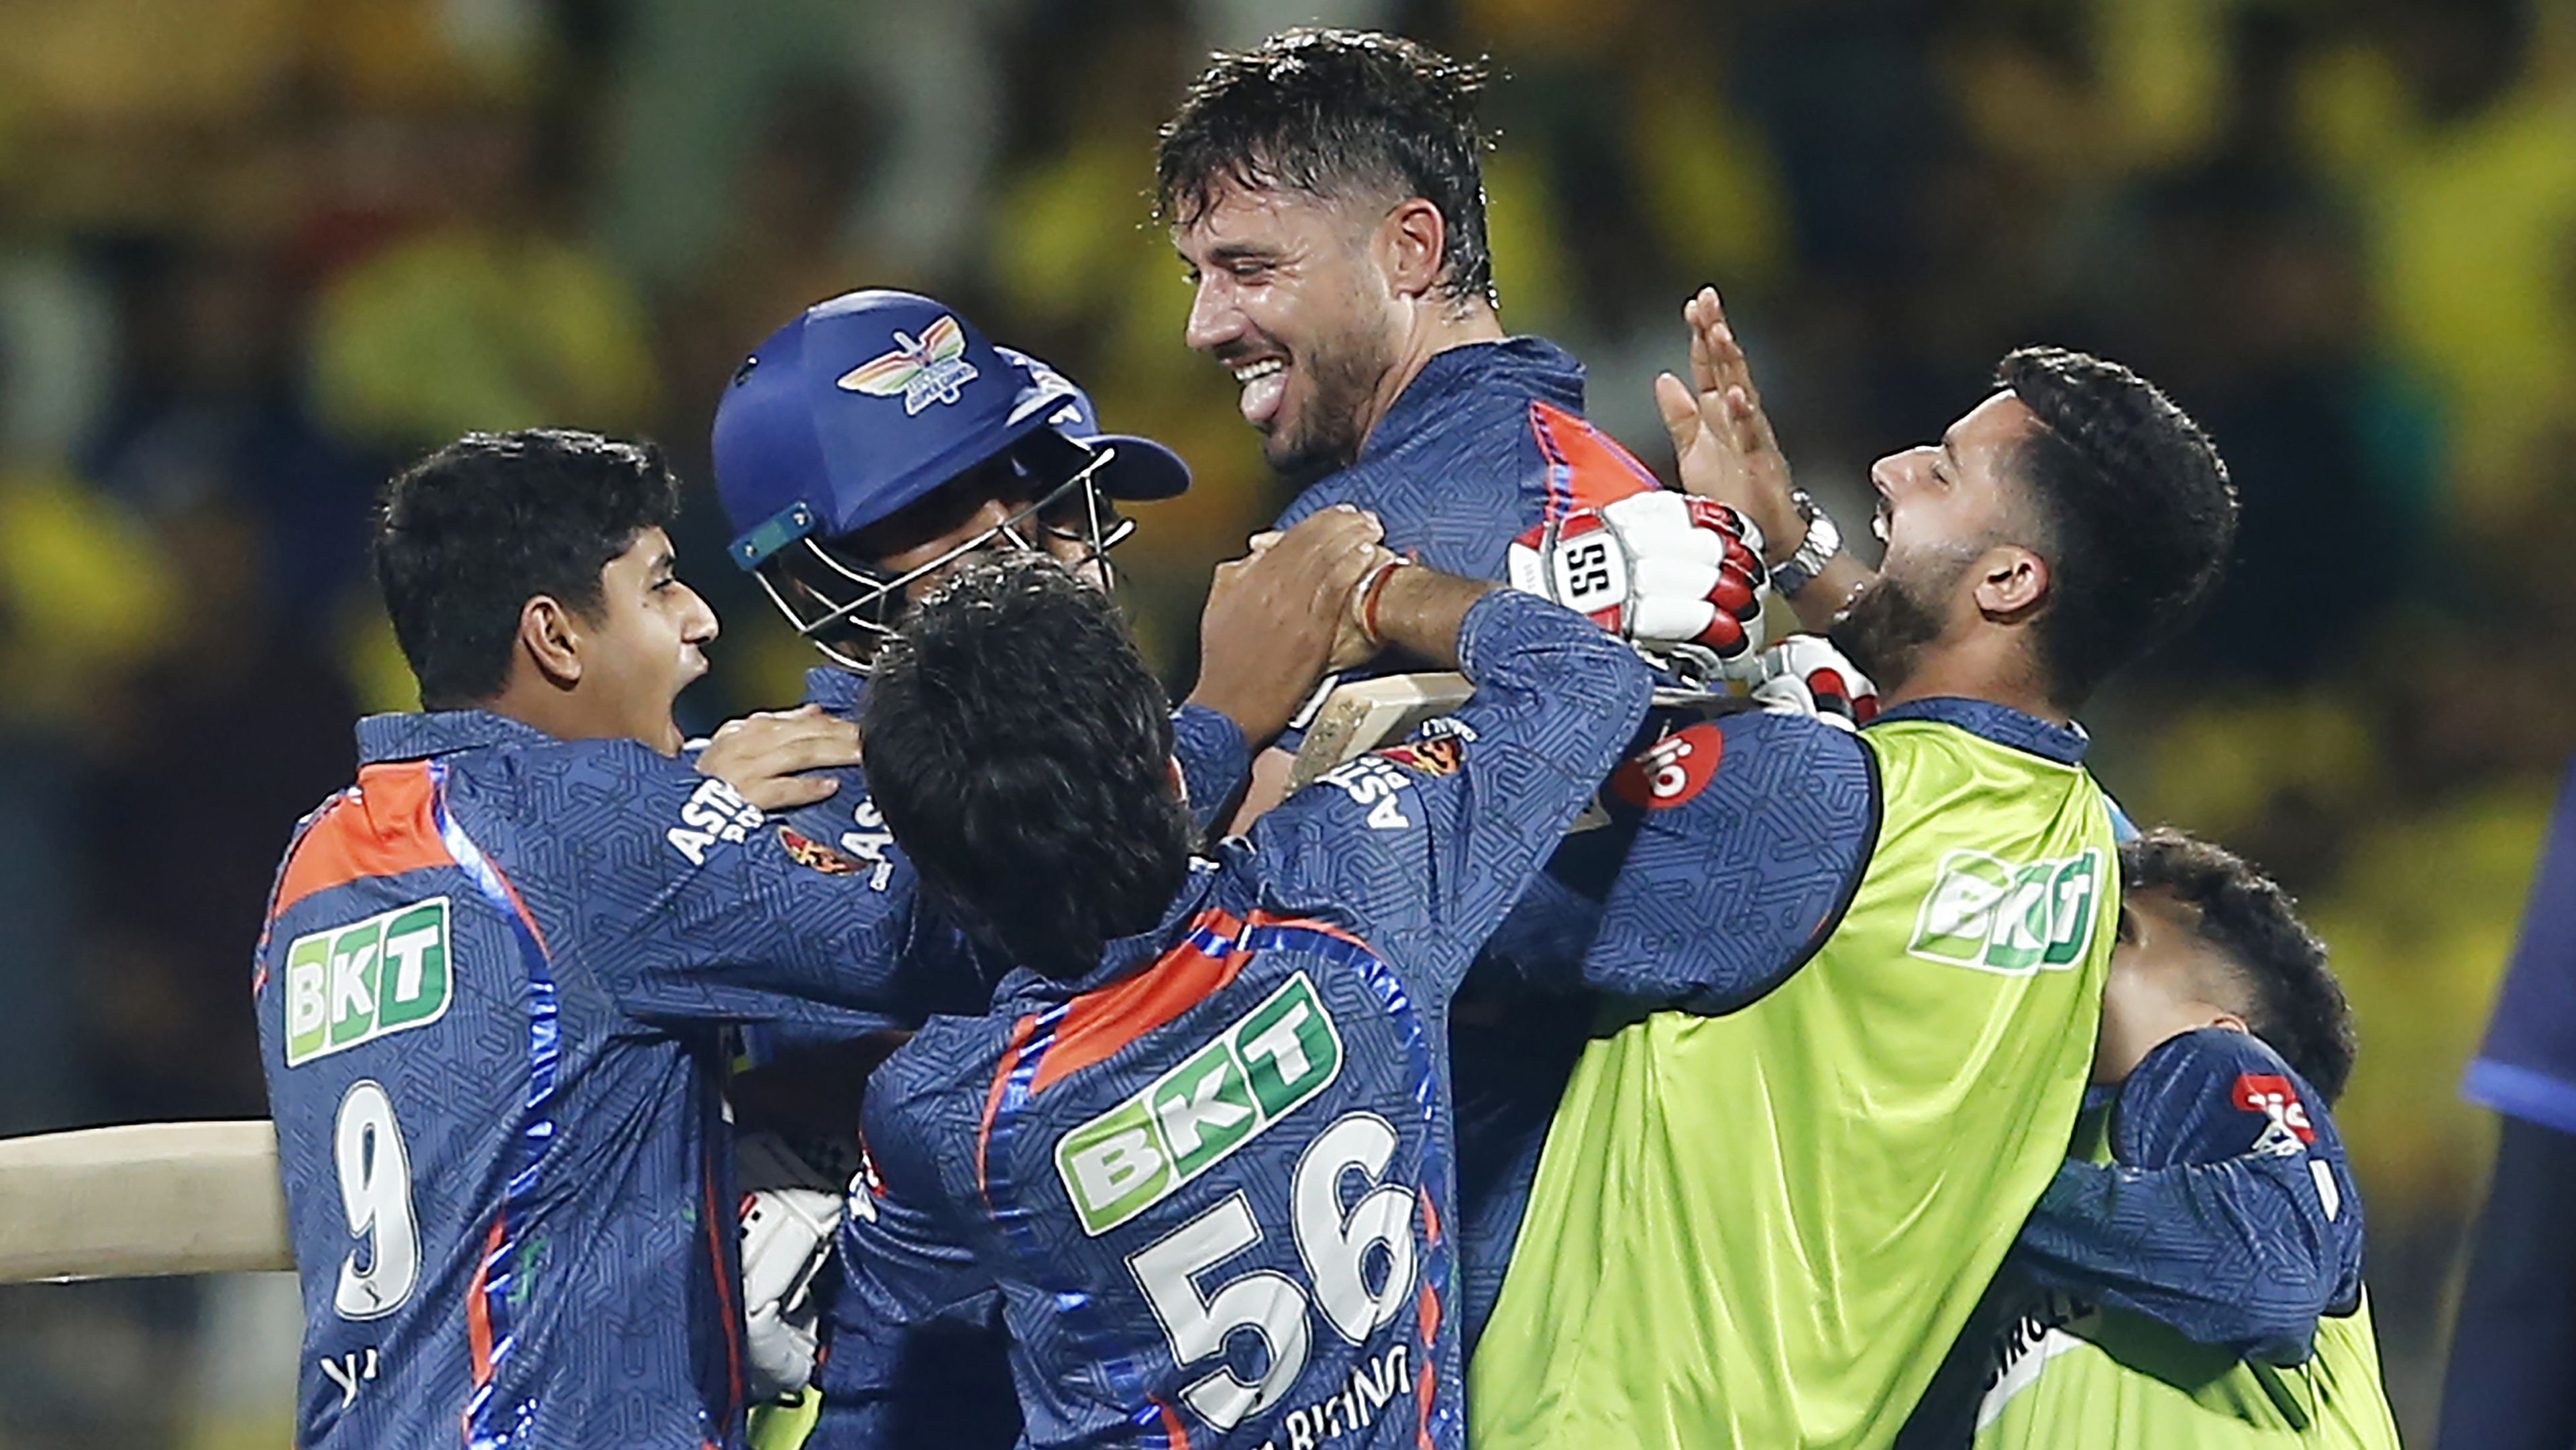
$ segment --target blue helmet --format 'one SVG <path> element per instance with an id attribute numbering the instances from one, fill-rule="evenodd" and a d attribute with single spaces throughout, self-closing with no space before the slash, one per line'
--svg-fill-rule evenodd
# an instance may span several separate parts
<path id="1" fill-rule="evenodd" d="M 868 289 L 820 303 L 772 335 L 737 369 L 718 406 L 712 447 L 719 495 L 737 534 L 729 550 L 739 566 L 752 571 L 801 633 L 839 663 L 863 670 L 902 605 L 905 585 L 967 552 L 999 542 L 1028 546 L 1040 527 L 1104 552 L 1133 529 L 1101 499 L 1165 499 L 1186 489 L 1190 471 L 1173 451 L 1148 439 L 1101 433 L 1090 399 L 1062 375 L 1033 357 L 994 346 L 958 313 L 933 299 L 898 291 Z M 1006 455 L 1013 498 L 1027 502 L 1007 523 L 899 576 L 851 548 L 848 536 L 899 512 L 960 475 Z"/>

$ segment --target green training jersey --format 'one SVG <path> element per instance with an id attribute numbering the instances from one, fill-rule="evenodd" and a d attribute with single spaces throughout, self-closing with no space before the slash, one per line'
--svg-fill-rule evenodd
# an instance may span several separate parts
<path id="1" fill-rule="evenodd" d="M 2003 1345 L 1998 1374 L 1978 1405 L 1975 1450 L 2239 1450 L 2315 1447 L 2319 1450 L 2398 1450 L 2399 1440 L 2383 1384 L 2366 1296 L 2353 1314 L 2320 1319 L 2313 1354 L 2305 1364 L 2290 1368 L 2247 1362 L 2134 1313 L 2061 1304 L 2050 1314 L 2022 1318 Z M 2111 1163 L 2106 1113 L 2087 1114 L 2073 1146 L 2076 1156 Z"/>
<path id="2" fill-rule="evenodd" d="M 2026 1329 L 2007 1354 L 2003 1374 L 1981 1403 L 1974 1442 L 1978 1450 L 2232 1450 L 2236 1447 L 2318 1447 L 2322 1450 L 2398 1450 L 2399 1438 L 2383 1389 L 2367 1299 L 2353 1315 L 2320 1319 L 2313 1358 L 2288 1368 L 2240 1361 L 2221 1349 L 2198 1345 L 2143 1317 L 2114 1310 L 2084 1312 L 2055 1327 Z"/>
<path id="3" fill-rule="evenodd" d="M 1620 1025 L 1588 1046 L 1555 1114 L 1505 1285 L 1469 1373 L 1470 1441 L 1481 1450 L 1588 1450 L 1601 1446 L 1840 1450 L 1889 1445 L 1962 1327 L 2067 1149 L 2092 1057 L 2119 889 L 2109 805 L 2087 772 L 1934 720 L 1885 721 L 1861 733 L 1879 782 L 1873 849 L 1843 917 L 1805 966 L 1752 1006 L 1722 1018 L 1661 1011 Z"/>

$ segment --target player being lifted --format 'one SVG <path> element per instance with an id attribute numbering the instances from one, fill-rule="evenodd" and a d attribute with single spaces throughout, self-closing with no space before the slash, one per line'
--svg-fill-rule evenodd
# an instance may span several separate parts
<path id="1" fill-rule="evenodd" d="M 863 882 L 809 871 L 762 824 L 762 808 L 810 801 L 833 787 L 787 774 L 855 760 L 855 731 L 810 713 L 761 719 L 728 730 L 698 764 L 753 787 L 752 798 L 680 761 L 672 701 L 703 670 L 716 619 L 674 572 L 665 526 L 678 508 L 677 485 L 656 451 L 574 432 L 468 436 L 390 482 L 374 536 L 374 570 L 429 711 L 361 721 L 359 780 L 302 823 L 280 867 L 252 990 L 307 1314 L 298 1442 L 320 1446 L 468 1444 L 580 1444 L 610 1432 L 623 1444 L 681 1447 L 740 1443 L 744 1372 L 729 1142 L 719 1118 L 723 1023 L 871 1020 L 894 990 L 862 964 L 892 960 L 900 933 Z"/>
<path id="2" fill-rule="evenodd" d="M 2122 846 L 2123 901 L 2094 1074 L 2107 1088 L 2080 1121 L 2076 1155 L 2044 1193 L 1979 1318 L 2010 1326 L 1994 1337 L 1968 1340 L 1941 1378 L 1960 1393 L 1929 1396 L 1904 1444 L 2003 1450 L 2290 1446 L 2391 1450 L 2397 1445 L 2360 1278 L 2360 1204 L 2328 1105 L 2343 1088 L 2354 1059 L 2350 1014 L 2319 942 L 2301 925 L 2281 888 L 2226 851 L 2167 829 Z M 2214 1343 L 2261 1327 L 2242 1324 L 2244 1296 L 2310 1273 L 2322 1274 L 2334 1312 L 2318 1322 L 2314 1347 Z M 2242 1252 L 2214 1260 L 2194 1221 L 2250 1211 L 2259 1227 Z M 2197 1325 L 2189 1339 L 2159 1320 Z"/>
<path id="3" fill-rule="evenodd" d="M 1472 70 L 1389 36 L 1292 31 L 1244 55 L 1217 57 L 1165 132 L 1159 185 L 1179 248 L 1200 274 L 1190 341 L 1243 368 L 1248 412 L 1283 465 L 1358 462 L 1312 486 L 1288 516 L 1326 498 L 1361 497 L 1386 515 L 1392 545 L 1497 561 L 1514 535 L 1547 515 L 1568 479 L 1644 474 L 1615 452 L 1549 453 L 1545 412 L 1494 383 L 1500 356 L 1544 344 L 1478 344 L 1496 333 L 1484 298 L 1461 301 L 1428 284 L 1483 265 Z M 1488 1078 L 1480 1105 L 1461 1104 L 1467 1312 L 1471 1337 L 1509 1248 L 1553 1092 L 1581 1034 L 1550 1030 L 1581 1012 L 1519 1008 L 1458 1039 L 1461 1085 Z M 1726 453 L 1701 438 L 1698 402 L 1677 383 L 1685 480 L 1764 509 L 1774 584 L 1821 628 L 1868 573 L 1841 549 L 1828 520 L 1792 488 L 1712 295 L 1693 352 Z M 1823 918 L 1840 874 L 1813 839 L 1818 817 L 1861 797 L 1858 783 L 1832 771 L 1807 787 L 1841 799 L 1816 810 L 1777 790 L 1810 751 L 1838 754 L 1802 728 L 1750 721 L 1707 727 L 1741 757 L 1756 734 L 1783 734 L 1789 746 L 1748 770 L 1718 777 L 1721 793 L 1743 810 L 1699 809 L 1690 823 L 1713 852 L 1768 859 L 1771 871 L 1702 872 L 1696 902 L 1717 920 L 1774 914 L 1772 892 L 1805 888 Z M 1570 845 L 1515 920 L 1513 950 L 1580 951 L 1623 861 L 1620 831 L 1599 831 Z M 1687 735 L 1629 773 L 1626 830 L 1645 816 L 1678 830 L 1646 787 L 1662 777 L 1695 794 L 1719 756 Z M 1415 408 L 1416 394 L 1454 370 L 1480 379 L 1462 407 Z M 2321 1298 L 2301 1315 L 2289 1293 L 2267 1301 L 2276 1322 L 2312 1321 Z M 1687 939 L 1696 923 L 1666 919 L 1656 929 Z M 1568 359 L 1557 397 L 1580 399 Z M 1604 952 L 1599 965 L 1617 979 L 1619 954 Z M 1463 457 L 1487 465 L 1464 473 L 1447 465 Z M 1738 481 L 1748 468 L 1761 474 L 1758 492 Z M 1776 686 L 1803 688 L 1802 666 Z M 1829 687 L 1839 682 L 1829 667 L 1811 677 Z"/>
<path id="4" fill-rule="evenodd" d="M 1645 667 L 1588 621 L 1539 600 L 1381 558 L 1354 591 L 1343 661 L 1387 643 L 1470 674 L 1477 696 L 1410 744 L 1351 762 L 1196 862 L 1155 685 L 1105 603 L 1043 569 L 976 571 L 928 606 L 877 672 L 865 718 L 882 807 L 930 891 L 1018 964 L 980 1020 L 933 1022 L 891 1058 L 869 1087 L 867 1121 L 879 1186 L 854 1202 L 844 1265 L 866 1311 L 895 1324 L 998 1294 L 1033 1444 L 1460 1443 L 1446 1004 L 1468 962 L 1625 743 L 1647 704 Z M 1357 517 L 1333 510 L 1292 529 L 1262 563 Z"/>

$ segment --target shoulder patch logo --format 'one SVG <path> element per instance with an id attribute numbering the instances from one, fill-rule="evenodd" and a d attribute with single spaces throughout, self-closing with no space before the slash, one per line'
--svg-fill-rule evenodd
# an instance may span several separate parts
<path id="1" fill-rule="evenodd" d="M 1440 736 L 1420 739 L 1382 749 L 1376 754 L 1418 774 L 1437 777 L 1456 774 L 1464 765 L 1464 746 L 1457 737 Z"/>
<path id="2" fill-rule="evenodd" d="M 817 842 L 786 826 L 778 827 L 778 838 L 787 855 L 798 864 L 824 875 L 854 875 L 866 868 L 859 862 L 822 843 Z"/>
<path id="3" fill-rule="evenodd" d="M 1182 1187 L 1321 1092 L 1339 1075 L 1343 1042 L 1306 973 L 1300 971 L 1257 1006 L 1126 1101 L 1078 1126 L 1057 1142 L 1054 1163 L 1087 1235 L 1097 1236 L 1125 1223 Z"/>
<path id="4" fill-rule="evenodd" d="M 840 389 L 875 396 L 902 396 L 907 417 L 919 414 L 933 403 L 952 404 L 959 402 L 961 386 L 979 376 L 977 368 L 963 360 L 966 343 L 962 328 L 953 316 L 942 315 L 916 339 L 899 330 L 893 333 L 895 348 L 843 374 L 835 383 Z"/>
<path id="5" fill-rule="evenodd" d="M 440 1020 L 452 1001 L 450 902 L 440 895 L 349 924 L 298 937 L 287 947 L 283 994 L 285 1061 L 289 1068 L 401 1031 Z"/>
<path id="6" fill-rule="evenodd" d="M 2288 1156 L 2315 1142 L 2316 1133 L 2292 1080 L 2281 1074 L 2241 1074 L 2233 1085 L 2232 1100 L 2240 1110 L 2266 1115 L 2271 1122 L 2253 1148 L 2254 1152 Z"/>
<path id="7" fill-rule="evenodd" d="M 1684 805 L 1701 793 L 1715 774 L 1724 756 L 1724 737 L 1715 723 L 1704 721 L 1665 736 L 1618 767 L 1609 778 L 1608 788 L 1613 797 L 1634 808 L 1667 809 Z"/>
<path id="8" fill-rule="evenodd" d="M 2090 848 L 2074 856 L 2016 864 L 1984 851 L 1963 848 L 1943 855 L 1933 887 L 1923 898 L 1907 953 L 1922 959 L 2009 975 L 2026 975 L 2039 970 L 2071 970 L 2078 966 L 2092 944 L 2102 886 L 2108 876 L 2101 851 Z"/>

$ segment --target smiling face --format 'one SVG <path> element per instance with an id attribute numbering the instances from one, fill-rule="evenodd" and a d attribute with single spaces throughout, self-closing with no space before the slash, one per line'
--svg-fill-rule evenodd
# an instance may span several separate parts
<path id="1" fill-rule="evenodd" d="M 1172 233 L 1195 290 L 1185 341 L 1225 365 L 1241 387 L 1241 415 L 1262 434 L 1265 458 L 1292 476 L 1319 473 L 1352 462 L 1376 420 L 1379 391 L 1393 368 L 1404 316 L 1373 246 L 1388 211 L 1367 197 L 1325 199 L 1289 189 L 1253 189 L 1224 182 L 1204 209 Z"/>
<path id="2" fill-rule="evenodd" d="M 675 576 L 673 547 L 665 531 L 657 527 L 640 530 L 628 549 L 602 569 L 600 606 L 581 617 L 579 690 L 592 695 L 603 726 L 597 733 L 633 738 L 667 754 L 677 753 L 684 738 L 671 713 L 678 694 L 708 670 L 702 647 L 718 635 L 717 619 L 702 597 Z"/>
<path id="3" fill-rule="evenodd" d="M 1880 459 L 1870 472 L 1878 497 L 1874 531 L 1888 547 L 1878 576 L 1860 591 L 1830 631 L 1831 639 L 1887 694 L 1898 690 L 1919 670 L 1927 652 L 1941 648 L 2019 597 L 1995 584 L 1994 570 L 2025 560 L 2036 566 L 2036 558 L 2022 542 L 2032 532 L 2013 468 L 2036 419 L 2011 392 L 1997 392 L 1951 426 L 1938 444 L 1923 445 Z"/>

